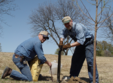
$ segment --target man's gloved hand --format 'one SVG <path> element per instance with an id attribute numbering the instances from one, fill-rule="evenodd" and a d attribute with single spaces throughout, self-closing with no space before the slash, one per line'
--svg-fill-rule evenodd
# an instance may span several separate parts
<path id="1" fill-rule="evenodd" d="M 67 44 L 63 46 L 63 50 L 67 50 L 66 49 L 71 47 L 70 43 Z"/>
<path id="2" fill-rule="evenodd" d="M 59 47 L 62 47 L 63 45 L 63 41 L 60 40 L 59 45 Z"/>

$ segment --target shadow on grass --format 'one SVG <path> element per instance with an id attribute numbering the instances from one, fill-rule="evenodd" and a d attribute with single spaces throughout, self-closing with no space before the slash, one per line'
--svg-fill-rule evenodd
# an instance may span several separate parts
<path id="1" fill-rule="evenodd" d="M 40 76 L 38 80 L 39 81 L 50 81 L 51 79 L 51 77 L 49 76 Z"/>
<path id="2" fill-rule="evenodd" d="M 7 81 L 5 80 L 16 81 L 23 81 L 21 80 L 16 80 L 10 77 L 6 77 L 6 78 L 0 80 L 2 80 Z"/>
<path id="3" fill-rule="evenodd" d="M 81 77 L 80 78 L 80 79 L 85 81 L 88 82 L 89 82 L 89 78 Z"/>

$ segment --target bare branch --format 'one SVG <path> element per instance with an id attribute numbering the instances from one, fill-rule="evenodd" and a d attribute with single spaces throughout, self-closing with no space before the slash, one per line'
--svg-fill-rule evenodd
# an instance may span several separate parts
<path id="1" fill-rule="evenodd" d="M 89 16 L 86 15 L 80 7 L 80 6 L 77 4 L 79 8 L 82 11 L 83 14 L 88 17 L 89 19 L 91 19 L 92 21 L 94 21 L 90 15 L 86 7 L 85 6 L 82 1 L 80 0 L 82 3 L 85 9 L 85 8 Z M 78 1 L 76 0 L 76 3 L 78 3 Z M 89 17 L 90 16 L 90 17 Z"/>
<path id="2" fill-rule="evenodd" d="M 59 36 L 57 31 L 53 20 L 50 21 L 52 21 L 52 25 L 54 29 L 54 31 L 59 39 L 60 41 L 60 36 Z"/>
<path id="3" fill-rule="evenodd" d="M 96 6 L 97 5 L 92 3 L 88 0 L 86 1 L 91 4 Z"/>
<path id="4" fill-rule="evenodd" d="M 105 7 L 109 0 L 105 3 L 104 2 L 104 6 L 101 7 L 101 10 L 99 14 L 98 15 L 99 17 L 100 13 L 101 15 Z M 102 1 L 101 0 L 101 2 L 102 2 Z M 102 6 L 102 3 L 101 4 Z"/>
<path id="5" fill-rule="evenodd" d="M 6 0 L 1 0 L 0 3 L 4 2 Z"/>
<path id="6" fill-rule="evenodd" d="M 102 23 L 106 21 L 108 19 L 113 15 L 113 13 L 107 18 L 106 18 L 100 22 L 97 23 Z"/>
<path id="7" fill-rule="evenodd" d="M 10 12 L 10 11 L 14 11 L 16 7 L 15 6 L 17 5 L 12 4 L 13 0 L 0 0 L 0 15 L 3 16 L 1 15 L 6 15 L 13 16 Z M 1 16 L 0 18 L 0 23 L 1 21 L 0 26 L 0 30 L 2 29 L 2 23 L 3 23 L 8 26 L 9 26 L 4 20 Z M 1 31 L 0 31 L 0 35 L 1 35 Z"/>

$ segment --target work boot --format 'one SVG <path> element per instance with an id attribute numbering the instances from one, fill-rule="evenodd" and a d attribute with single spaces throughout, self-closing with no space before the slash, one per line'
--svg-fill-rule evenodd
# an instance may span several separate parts
<path id="1" fill-rule="evenodd" d="M 68 81 L 68 83 L 74 83 L 74 77 L 72 76 Z"/>
<path id="2" fill-rule="evenodd" d="M 3 75 L 2 73 L 1 79 L 4 79 L 5 77 L 10 75 L 12 71 L 12 69 L 8 67 L 7 66 L 4 70 Z"/>

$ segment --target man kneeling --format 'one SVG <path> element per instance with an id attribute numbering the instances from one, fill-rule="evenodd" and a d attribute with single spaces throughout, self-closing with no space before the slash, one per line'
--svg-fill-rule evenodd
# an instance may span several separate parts
<path id="1" fill-rule="evenodd" d="M 48 38 L 49 40 L 48 33 L 47 31 L 41 31 L 38 35 L 37 37 L 31 38 L 25 41 L 18 46 L 15 51 L 12 59 L 14 63 L 19 69 L 21 72 L 20 74 L 19 72 L 12 69 L 8 67 L 6 67 L 1 77 L 2 79 L 6 77 L 7 76 L 9 76 L 17 80 L 22 80 L 31 81 L 33 80 L 32 77 L 30 69 L 26 62 L 28 62 L 28 65 L 30 61 L 34 59 L 36 55 L 40 62 L 39 61 L 39 65 L 46 63 L 47 65 L 51 67 L 53 65 L 47 60 L 46 59 L 44 55 L 42 47 L 42 43 L 44 43 Z"/>

